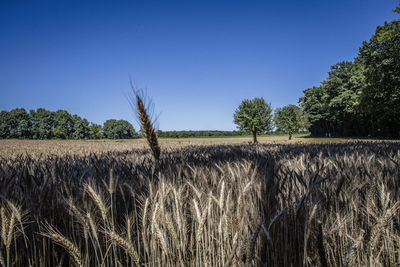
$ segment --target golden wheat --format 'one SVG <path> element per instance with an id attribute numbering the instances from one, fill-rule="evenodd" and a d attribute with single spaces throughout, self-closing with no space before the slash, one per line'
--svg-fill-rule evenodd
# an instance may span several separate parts
<path id="1" fill-rule="evenodd" d="M 124 149 L 111 149 L 108 143 L 104 143 L 104 150 L 91 150 L 84 148 L 82 152 L 51 154 L 0 155 L 0 203 L 1 223 L 0 266 L 117 266 L 372 266 L 399 266 L 400 234 L 400 182 L 399 177 L 400 143 L 354 143 L 345 144 L 293 145 L 261 144 L 256 147 L 244 145 L 163 146 L 163 155 L 158 162 L 155 172 L 153 155 L 143 147 L 133 149 L 124 143 Z"/>

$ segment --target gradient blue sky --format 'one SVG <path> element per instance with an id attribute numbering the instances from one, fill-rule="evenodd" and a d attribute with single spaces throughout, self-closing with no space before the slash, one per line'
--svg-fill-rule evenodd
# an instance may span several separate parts
<path id="1" fill-rule="evenodd" d="M 111 118 L 129 120 L 138 129 L 133 113 L 125 96 L 130 92 L 129 79 L 130 75 L 138 87 L 146 87 L 155 104 L 160 130 L 234 130 L 233 112 L 244 98 L 264 97 L 274 108 L 289 104 L 296 104 L 304 89 L 317 85 L 325 78 L 330 66 L 339 61 L 352 60 L 357 54 L 363 40 L 368 40 L 375 31 L 377 26 L 399 17 L 390 11 L 399 3 L 394 0 L 347 0 L 325 1 L 320 0 L 286 1 L 125 1 L 48 1 L 0 0 L 0 110 L 10 110 L 17 107 L 22 107 L 28 110 L 43 107 L 51 110 L 64 109 L 100 124 Z"/>

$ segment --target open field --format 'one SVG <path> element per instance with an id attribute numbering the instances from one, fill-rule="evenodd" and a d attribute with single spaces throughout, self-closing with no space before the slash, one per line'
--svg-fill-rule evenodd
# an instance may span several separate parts
<path id="1" fill-rule="evenodd" d="M 334 140 L 301 138 L 288 142 L 285 137 L 260 138 L 260 145 L 247 145 L 250 139 L 229 138 L 161 140 L 162 153 L 160 161 L 155 163 L 143 140 L 123 141 L 52 141 L 0 140 L 0 189 L 1 221 L 0 266 L 398 266 L 400 262 L 400 142 L 352 142 L 341 140 L 337 143 L 325 143 Z"/>
<path id="2" fill-rule="evenodd" d="M 101 152 L 120 152 L 135 149 L 147 148 L 146 139 L 141 139 L 119 140 L 110 140 L 106 139 L 96 140 L 30 140 L 8 139 L 0 139 L 0 156 L 7 156 L 23 154 L 37 155 L 44 154 L 64 155 L 65 154 L 85 154 Z M 212 138 L 184 138 L 180 139 L 172 138 L 171 139 L 165 138 L 159 139 L 160 144 L 165 147 L 193 145 L 218 145 L 241 144 L 248 144 L 252 141 L 252 137 L 214 137 Z M 260 144 L 310 144 L 355 142 L 358 139 L 333 138 L 310 138 L 296 134 L 290 142 L 287 136 L 262 136 L 257 138 Z"/>

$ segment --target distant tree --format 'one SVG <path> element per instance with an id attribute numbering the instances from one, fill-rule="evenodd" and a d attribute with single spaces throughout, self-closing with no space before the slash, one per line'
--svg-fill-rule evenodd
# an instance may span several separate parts
<path id="1" fill-rule="evenodd" d="M 309 130 L 313 136 L 322 136 L 329 131 L 328 110 L 328 104 L 324 100 L 326 99 L 326 95 L 323 86 L 317 86 L 319 87 L 314 86 L 303 91 L 304 96 L 299 99 L 299 103 L 307 114 L 310 125 Z"/>
<path id="2" fill-rule="evenodd" d="M 103 126 L 103 134 L 105 138 L 114 139 L 124 139 L 135 138 L 137 135 L 133 127 L 128 121 L 124 120 L 120 120 L 110 119 L 105 122 Z"/>
<path id="3" fill-rule="evenodd" d="M 295 105 L 288 105 L 281 108 L 279 108 L 275 111 L 274 120 L 275 124 L 279 131 L 289 134 L 289 140 L 291 140 L 294 133 L 298 133 L 301 130 L 306 127 L 306 121 L 305 117 L 301 108 Z"/>
<path id="4" fill-rule="evenodd" d="M 102 129 L 101 125 L 93 124 L 93 123 L 89 126 L 89 130 L 90 138 L 93 139 L 98 139 L 102 138 Z"/>
<path id="5" fill-rule="evenodd" d="M 235 136 L 242 135 L 242 133 L 238 131 L 218 131 L 214 130 L 210 131 L 199 130 L 195 131 L 194 130 L 186 131 L 165 131 L 157 130 L 157 136 L 163 138 L 177 138 L 198 137 L 216 137 L 231 136 Z"/>
<path id="6" fill-rule="evenodd" d="M 244 99 L 234 114 L 234 122 L 238 127 L 242 131 L 253 134 L 253 142 L 257 144 L 257 134 L 263 133 L 272 129 L 272 111 L 271 104 L 265 102 L 264 98 L 255 98 L 252 100 Z"/>
<path id="7" fill-rule="evenodd" d="M 29 115 L 24 108 L 17 108 L 15 109 L 10 111 L 8 115 L 8 124 L 10 128 L 10 137 L 13 138 L 30 138 L 30 131 L 31 123 Z"/>
<path id="8" fill-rule="evenodd" d="M 31 137 L 34 139 L 48 139 L 52 137 L 52 132 L 54 125 L 54 120 L 55 116 L 54 112 L 49 111 L 42 108 L 38 108 L 35 112 L 35 110 L 31 110 L 30 113 L 30 118 L 32 123 L 31 132 Z"/>
<path id="9" fill-rule="evenodd" d="M 74 130 L 74 122 L 71 115 L 66 111 L 64 110 L 57 110 L 55 113 L 55 127 L 53 130 L 53 135 L 57 138 L 65 139 L 73 137 L 72 136 L 72 134 Z"/>
<path id="10" fill-rule="evenodd" d="M 0 138 L 4 139 L 10 137 L 10 133 L 9 118 L 9 112 L 5 111 L 1 111 L 0 114 Z"/>
<path id="11" fill-rule="evenodd" d="M 88 123 L 87 119 L 83 119 L 77 115 L 73 115 L 72 117 L 73 125 L 73 129 L 72 136 L 70 136 L 74 139 L 86 139 L 90 137 L 89 121 Z"/>
<path id="12" fill-rule="evenodd" d="M 101 126 L 99 125 L 90 124 L 85 118 L 82 118 L 77 115 L 72 115 L 64 110 L 59 110 L 55 112 L 49 111 L 43 108 L 39 108 L 36 110 L 31 110 L 28 114 L 24 108 L 19 108 L 9 111 L 0 111 L 0 138 L 20 138 L 43 139 L 49 139 L 53 137 L 63 139 L 67 139 L 72 138 L 77 139 L 98 138 L 102 138 Z M 128 136 L 130 136 L 131 129 L 122 122 L 122 129 L 128 129 Z"/>

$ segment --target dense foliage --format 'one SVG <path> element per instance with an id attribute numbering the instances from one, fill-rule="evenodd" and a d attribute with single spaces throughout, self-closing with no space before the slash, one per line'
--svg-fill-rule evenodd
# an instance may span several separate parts
<path id="1" fill-rule="evenodd" d="M 0 206 L 1 212 L 0 265 L 5 266 L 399 266 L 400 198 L 399 183 L 400 143 L 361 143 L 306 145 L 230 145 L 165 147 L 156 168 L 149 149 L 134 149 L 127 142 L 125 151 L 109 151 L 115 147 L 104 142 L 93 142 L 95 146 L 106 145 L 102 152 L 87 154 L 86 149 L 74 149 L 74 154 L 70 153 L 71 144 L 57 150 L 57 154 L 17 155 L 13 149 L 0 157 Z M 40 142 L 30 143 L 35 146 Z"/>
<path id="2" fill-rule="evenodd" d="M 293 134 L 300 132 L 306 128 L 307 122 L 302 110 L 300 107 L 293 105 L 288 105 L 281 108 L 275 110 L 274 118 L 274 122 L 278 132 L 282 132 L 289 135 L 289 140 L 291 140 Z"/>
<path id="3" fill-rule="evenodd" d="M 79 117 L 78 115 L 72 115 L 65 110 L 58 110 L 54 112 L 41 108 L 28 112 L 22 108 L 17 108 L 8 112 L 4 111 L 0 111 L 0 138 L 5 139 L 9 138 L 28 139 L 49 139 L 53 138 L 64 139 L 94 139 L 107 138 L 114 139 L 135 138 L 137 135 L 133 127 L 129 122 L 121 120 L 109 120 L 104 125 L 104 132 L 101 126 L 93 123 L 89 123 L 87 119 Z"/>
<path id="4" fill-rule="evenodd" d="M 205 130 L 201 130 L 195 131 L 196 130 L 182 131 L 164 131 L 158 130 L 157 132 L 157 136 L 163 138 L 179 138 L 200 137 L 222 137 L 237 136 L 241 136 L 245 135 L 245 133 L 240 131 L 226 131 L 208 130 L 210 131 Z"/>
<path id="5" fill-rule="evenodd" d="M 270 103 L 265 102 L 264 98 L 255 98 L 251 100 L 247 99 L 243 100 L 239 106 L 235 111 L 234 116 L 234 122 L 238 127 L 240 129 L 238 130 L 253 134 L 253 142 L 257 143 L 256 135 L 262 133 L 272 130 L 272 108 Z"/>
<path id="6" fill-rule="evenodd" d="M 400 21 L 396 20 L 377 27 L 375 33 L 369 41 L 363 43 L 358 55 L 353 62 L 340 62 L 332 66 L 327 79 L 322 82 L 320 86 L 306 89 L 299 101 L 307 114 L 310 122 L 310 131 L 312 135 L 319 136 L 329 135 L 338 136 L 400 137 L 400 33 Z"/>
<path id="7" fill-rule="evenodd" d="M 110 119 L 105 122 L 103 126 L 103 134 L 105 138 L 112 139 L 128 139 L 137 137 L 137 135 L 133 127 L 128 121 L 124 120 L 120 120 Z"/>

